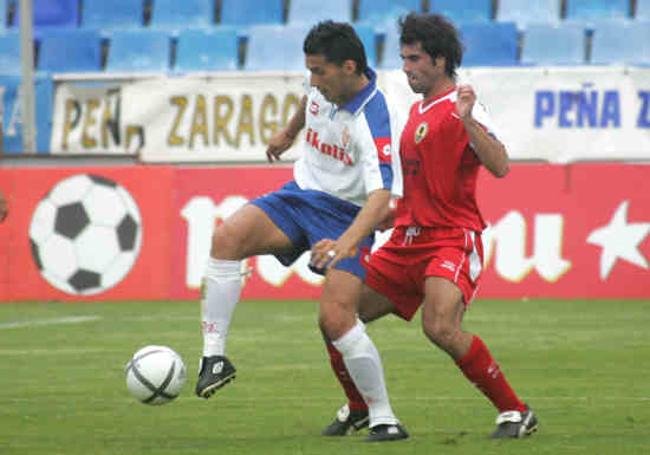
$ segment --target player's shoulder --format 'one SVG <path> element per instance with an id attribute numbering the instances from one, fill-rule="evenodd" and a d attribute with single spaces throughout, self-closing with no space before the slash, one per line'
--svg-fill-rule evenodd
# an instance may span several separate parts
<path id="1" fill-rule="evenodd" d="M 363 108 L 362 117 L 368 125 L 374 137 L 375 136 L 390 136 L 390 132 L 391 118 L 395 116 L 395 113 L 387 101 L 385 95 L 380 90 L 376 90 L 374 94 L 370 97 Z"/>

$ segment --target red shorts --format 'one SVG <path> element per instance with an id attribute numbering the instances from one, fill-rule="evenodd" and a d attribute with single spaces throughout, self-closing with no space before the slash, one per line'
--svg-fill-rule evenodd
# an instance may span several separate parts
<path id="1" fill-rule="evenodd" d="M 395 304 L 397 315 L 407 320 L 411 319 L 423 301 L 425 278 L 432 276 L 444 278 L 456 284 L 463 294 L 465 305 L 469 305 L 476 293 L 483 263 L 483 249 L 480 234 L 475 232 L 460 228 L 443 228 L 399 227 L 394 229 L 390 239 L 380 248 L 371 255 L 364 264 L 367 270 L 365 284 L 387 297 Z"/>

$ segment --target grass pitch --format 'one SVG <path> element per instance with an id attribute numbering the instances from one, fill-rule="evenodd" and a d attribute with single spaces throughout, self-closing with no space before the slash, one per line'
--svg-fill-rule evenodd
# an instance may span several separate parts
<path id="1" fill-rule="evenodd" d="M 465 327 L 482 335 L 518 393 L 533 407 L 540 419 L 540 431 L 529 439 L 514 441 L 489 441 L 496 411 L 466 380 L 446 356 L 431 346 L 420 331 L 419 316 L 409 324 L 391 316 L 369 325 L 369 332 L 382 354 L 392 406 L 413 437 L 407 441 L 375 445 L 362 442 L 365 434 L 331 440 L 318 435 L 344 400 L 332 373 L 316 325 L 315 302 L 244 302 L 239 305 L 231 329 L 228 353 L 238 369 L 238 379 L 206 401 L 194 397 L 193 388 L 200 350 L 199 305 L 195 302 L 141 302 L 74 304 L 0 304 L 0 455 L 46 455 L 243 454 L 516 454 L 649 454 L 650 446 L 650 302 L 628 301 L 478 301 L 466 316 Z M 158 408 L 140 404 L 128 395 L 122 369 L 135 350 L 147 344 L 166 344 L 181 353 L 188 368 L 188 381 L 179 399 Z"/>

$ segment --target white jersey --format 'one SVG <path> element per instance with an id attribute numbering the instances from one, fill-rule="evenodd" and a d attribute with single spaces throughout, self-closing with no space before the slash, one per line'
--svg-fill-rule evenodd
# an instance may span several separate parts
<path id="1" fill-rule="evenodd" d="M 294 179 L 300 188 L 321 191 L 360 206 L 366 202 L 368 194 L 378 189 L 389 189 L 396 198 L 402 195 L 402 177 L 399 159 L 399 136 L 400 132 L 396 115 L 390 110 L 383 94 L 376 86 L 376 75 L 370 68 L 367 73 L 370 83 L 343 106 L 338 106 L 326 100 L 318 90 L 312 87 L 307 94 L 304 151 L 294 166 Z"/>

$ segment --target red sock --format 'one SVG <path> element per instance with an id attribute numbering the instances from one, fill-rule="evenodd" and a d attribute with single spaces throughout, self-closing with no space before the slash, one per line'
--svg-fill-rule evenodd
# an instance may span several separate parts
<path id="1" fill-rule="evenodd" d="M 337 377 L 349 401 L 348 404 L 350 410 L 367 410 L 367 406 L 365 402 L 356 387 L 353 381 L 350 377 L 346 367 L 344 363 L 342 355 L 330 342 L 326 342 L 326 344 L 330 359 L 330 363 L 333 371 Z"/>
<path id="2" fill-rule="evenodd" d="M 474 336 L 469 350 L 465 356 L 456 363 L 464 374 L 494 405 L 500 412 L 511 411 L 513 410 L 524 411 L 526 408 L 524 404 L 517 396 L 507 381 L 504 375 L 500 370 L 498 365 L 492 357 L 487 347 L 484 343 L 478 336 Z"/>

